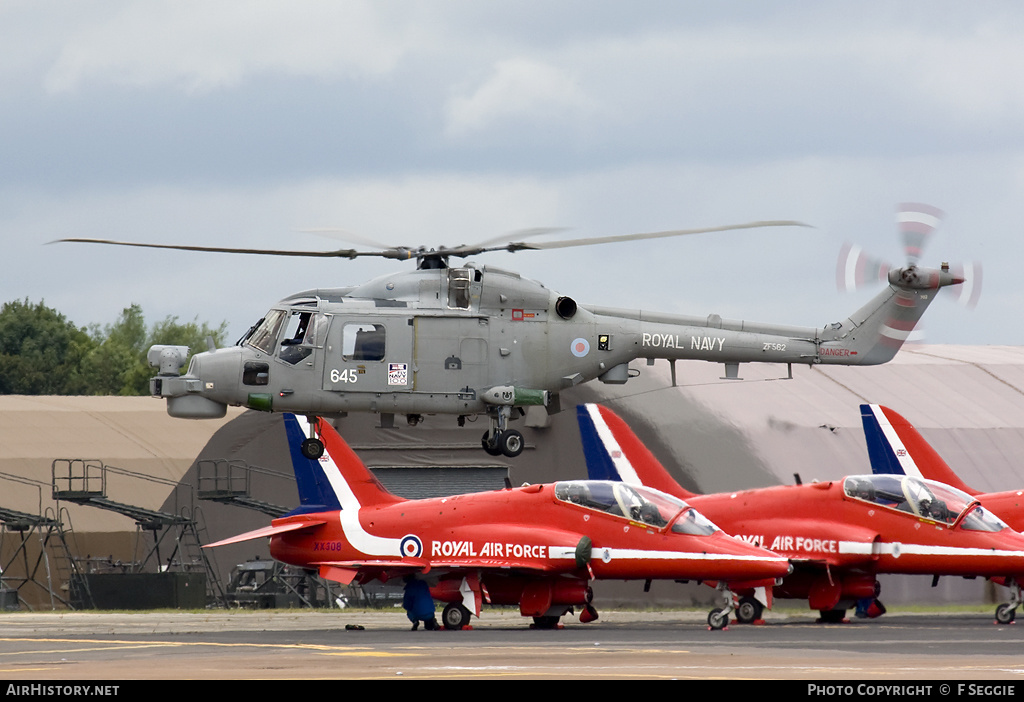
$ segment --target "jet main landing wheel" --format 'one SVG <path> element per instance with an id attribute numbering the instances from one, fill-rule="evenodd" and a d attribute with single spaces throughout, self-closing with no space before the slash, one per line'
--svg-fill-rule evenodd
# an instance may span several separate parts
<path id="1" fill-rule="evenodd" d="M 444 608 L 442 614 L 442 621 L 444 628 L 451 630 L 458 630 L 468 625 L 471 616 L 469 611 L 462 605 L 458 603 L 449 603 Z"/>
<path id="2" fill-rule="evenodd" d="M 820 617 L 817 621 L 820 623 L 844 623 L 846 620 L 846 609 L 833 609 L 831 610 L 819 610 Z"/>
<path id="3" fill-rule="evenodd" d="M 737 621 L 746 624 L 750 624 L 762 618 L 763 606 L 755 599 L 751 597 L 743 597 L 740 601 L 735 613 Z"/>
<path id="4" fill-rule="evenodd" d="M 532 628 L 539 629 L 554 629 L 558 627 L 560 620 L 559 616 L 544 615 L 546 616 L 534 616 L 533 618 L 534 624 Z"/>

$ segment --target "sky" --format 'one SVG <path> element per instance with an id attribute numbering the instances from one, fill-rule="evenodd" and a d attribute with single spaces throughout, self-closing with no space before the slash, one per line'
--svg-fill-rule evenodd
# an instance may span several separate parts
<path id="1" fill-rule="evenodd" d="M 926 202 L 946 213 L 920 260 L 924 264 L 981 262 L 983 294 L 972 310 L 940 296 L 923 319 L 927 343 L 1023 345 L 1020 223 L 1024 177 L 1024 9 L 1020 2 L 744 2 L 381 0 L 335 2 L 0 0 L 0 302 L 25 299 L 54 307 L 79 326 L 111 324 L 127 305 L 139 304 L 150 323 L 169 317 L 227 325 L 232 342 L 282 297 L 302 289 L 350 285 L 407 269 L 409 262 L 273 258 L 47 243 L 70 236 L 160 243 L 321 250 L 348 246 L 306 230 L 332 227 L 393 246 L 474 244 L 532 227 L 565 227 L 555 238 L 603 236 L 782 219 L 810 224 L 574 249 L 481 255 L 476 262 L 515 271 L 588 304 L 818 327 L 845 318 L 878 290 L 839 291 L 835 265 L 844 241 L 897 265 L 905 260 L 894 219 L 899 202 Z"/>

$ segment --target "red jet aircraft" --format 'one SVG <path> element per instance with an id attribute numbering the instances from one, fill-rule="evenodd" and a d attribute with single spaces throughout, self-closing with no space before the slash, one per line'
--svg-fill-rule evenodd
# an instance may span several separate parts
<path id="1" fill-rule="evenodd" d="M 1001 516 L 1012 529 L 1019 531 L 1024 530 L 1024 490 L 1015 490 L 993 493 L 982 493 L 964 484 L 950 467 L 905 418 L 887 406 L 861 404 L 862 421 L 873 473 L 880 475 L 904 475 L 943 482 L 971 495 L 986 508 Z M 1015 610 L 1024 600 L 1019 578 L 993 578 L 994 581 L 1009 588 L 1011 592 L 1011 601 L 997 606 L 995 616 L 998 623 L 1007 624 L 1015 620 Z"/>
<path id="2" fill-rule="evenodd" d="M 590 478 L 619 479 L 633 486 L 647 485 L 685 500 L 733 535 L 789 557 L 795 569 L 773 592 L 750 592 L 737 603 L 727 602 L 725 609 L 708 617 L 727 617 L 734 609 L 740 622 L 759 620 L 763 606 L 771 604 L 770 596 L 808 600 L 810 608 L 821 611 L 821 621 L 843 621 L 847 609 L 859 600 L 872 600 L 867 617 L 885 613 L 877 598 L 880 587 L 875 576 L 880 573 L 986 576 L 1024 576 L 1024 536 L 1008 527 L 966 493 L 942 484 L 907 476 L 867 475 L 805 485 L 783 486 L 698 496 L 682 489 L 618 416 L 606 408 L 584 404 L 577 409 Z"/>
<path id="3" fill-rule="evenodd" d="M 314 434 L 305 418 L 285 413 L 284 418 L 302 505 L 270 526 L 207 546 L 211 547 L 269 536 L 271 556 L 285 563 L 318 570 L 322 577 L 344 584 L 396 579 L 410 574 L 428 580 L 433 598 L 448 603 L 441 617 L 445 628 L 463 628 L 472 614 L 480 615 L 481 604 L 518 605 L 523 616 L 533 617 L 536 627 L 552 627 L 575 606 L 582 607 L 581 622 L 596 620 L 590 584 L 595 579 L 725 580 L 738 587 L 771 584 L 791 570 L 787 559 L 727 535 L 681 500 L 648 488 L 628 486 L 620 482 L 569 481 L 433 499 L 407 500 L 387 492 L 328 422 L 319 421 L 317 431 L 327 450 L 318 461 L 302 456 L 300 443 Z"/>

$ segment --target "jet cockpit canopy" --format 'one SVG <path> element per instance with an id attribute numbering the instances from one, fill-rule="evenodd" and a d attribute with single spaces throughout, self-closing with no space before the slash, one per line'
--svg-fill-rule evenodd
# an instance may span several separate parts
<path id="1" fill-rule="evenodd" d="M 559 500 L 616 516 L 623 517 L 659 529 L 672 525 L 672 531 L 692 535 L 709 535 L 721 529 L 682 500 L 651 488 L 629 485 L 616 481 L 587 481 L 562 481 L 555 484 L 555 496 Z"/>
<path id="2" fill-rule="evenodd" d="M 887 474 L 848 476 L 843 481 L 844 494 L 848 497 L 869 502 L 880 506 L 905 512 L 927 519 L 943 523 L 951 527 L 959 525 L 968 530 L 997 532 L 1008 527 L 998 517 L 982 508 L 978 500 L 964 492 L 945 484 L 910 476 Z"/>

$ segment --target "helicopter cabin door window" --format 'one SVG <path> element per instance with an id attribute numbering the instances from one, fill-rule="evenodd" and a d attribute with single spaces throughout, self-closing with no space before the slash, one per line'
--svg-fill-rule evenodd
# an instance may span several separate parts
<path id="1" fill-rule="evenodd" d="M 385 357 L 385 326 L 378 324 L 365 324 L 349 323 L 344 326 L 342 334 L 342 345 L 343 361 L 383 361 Z"/>
<path id="2" fill-rule="evenodd" d="M 455 309 L 469 309 L 471 300 L 470 286 L 472 281 L 472 273 L 471 269 L 465 268 L 453 268 L 448 270 L 448 307 Z"/>

